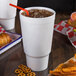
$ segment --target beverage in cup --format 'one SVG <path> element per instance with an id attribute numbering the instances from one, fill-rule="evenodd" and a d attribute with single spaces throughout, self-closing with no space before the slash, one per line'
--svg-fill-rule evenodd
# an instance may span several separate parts
<path id="1" fill-rule="evenodd" d="M 52 41 L 53 35 L 54 24 L 55 18 L 55 14 L 56 14 L 54 10 L 49 8 L 43 7 L 28 7 L 30 8 L 26 8 L 29 12 L 29 16 L 27 16 L 25 12 L 21 11 L 20 12 L 20 16 L 21 28 L 22 32 L 23 40 L 24 51 L 26 55 L 26 58 L 27 66 L 31 68 L 32 70 L 37 71 L 41 71 L 45 70 L 48 66 L 49 55 L 51 52 Z"/>
<path id="2" fill-rule="evenodd" d="M 16 12 L 16 8 L 11 7 L 9 4 L 11 3 L 15 5 L 17 5 L 17 0 L 0 0 L 0 24 L 7 30 L 9 30 L 14 29 L 15 25 L 15 20 Z"/>

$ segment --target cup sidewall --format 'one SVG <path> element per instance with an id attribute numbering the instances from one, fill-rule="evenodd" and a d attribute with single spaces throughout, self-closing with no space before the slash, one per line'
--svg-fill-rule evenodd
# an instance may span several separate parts
<path id="1" fill-rule="evenodd" d="M 5 30 L 11 30 L 15 28 L 15 18 L 11 18 L 13 19 L 2 19 L 1 18 L 0 23 Z"/>
<path id="2" fill-rule="evenodd" d="M 14 18 L 16 15 L 16 8 L 13 7 L 9 5 L 11 3 L 15 5 L 17 5 L 18 0 L 0 0 L 0 19 L 7 19 Z"/>
<path id="3" fill-rule="evenodd" d="M 21 16 L 22 11 L 21 10 L 19 14 L 21 15 L 20 16 L 21 26 L 23 38 L 23 41 L 24 51 L 27 55 L 36 57 L 40 57 L 48 55 L 51 51 L 52 41 L 53 34 L 53 30 L 55 18 L 55 14 L 56 14 L 54 10 L 53 12 L 54 14 L 52 16 L 44 18 L 32 18 L 26 17 L 22 15 Z M 33 33 L 34 32 L 38 32 L 34 34 L 36 35 L 37 34 L 41 34 L 37 36 L 39 37 L 33 38 L 35 37 Z M 41 50 L 36 46 L 38 46 L 43 50 Z M 45 8 L 43 7 L 39 7 L 39 8 Z M 40 40 L 40 39 L 42 39 L 41 43 Z M 36 8 L 34 9 L 37 9 L 38 7 Z M 28 38 L 31 37 L 31 39 Z M 37 39 L 37 40 L 34 39 L 38 38 Z M 43 32 L 42 34 L 40 33 Z M 45 31 L 45 35 L 44 33 Z M 46 9 L 47 11 L 47 8 Z M 53 26 L 50 26 L 51 25 Z M 26 29 L 27 28 L 29 29 Z M 31 31 L 28 31 L 29 30 Z M 34 48 L 35 47 L 37 48 Z"/>

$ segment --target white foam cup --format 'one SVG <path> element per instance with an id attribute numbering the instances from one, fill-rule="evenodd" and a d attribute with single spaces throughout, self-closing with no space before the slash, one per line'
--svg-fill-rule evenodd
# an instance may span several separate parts
<path id="1" fill-rule="evenodd" d="M 9 30 L 14 29 L 15 25 L 15 18 L 11 18 L 13 19 L 2 19 L 1 18 L 0 23 L 4 29 L 5 28 L 7 30 Z"/>
<path id="2" fill-rule="evenodd" d="M 44 57 L 35 57 L 31 56 L 33 57 L 27 55 L 26 58 L 27 62 L 27 66 L 31 68 L 32 70 L 36 71 L 40 71 L 44 70 L 48 67 L 48 63 L 49 55 L 48 55 Z"/>
<path id="3" fill-rule="evenodd" d="M 37 71 L 42 71 L 46 69 L 47 69 L 48 65 L 49 53 L 50 55 L 52 43 L 53 31 L 54 27 L 55 15 L 56 14 L 54 10 L 49 8 L 43 7 L 30 7 L 25 9 L 28 9 L 26 10 L 35 9 L 44 9 L 49 11 L 53 13 L 53 15 L 48 17 L 42 18 L 32 18 L 24 16 L 21 14 L 23 11 L 20 11 L 20 16 L 21 28 L 22 32 L 23 40 L 24 51 L 26 55 L 26 59 L 28 67 L 30 67 L 32 70 Z"/>
<path id="4" fill-rule="evenodd" d="M 19 0 L 0 0 L 0 24 L 2 24 L 5 29 L 8 30 L 14 29 L 15 25 L 14 26 L 15 22 L 16 12 L 16 8 L 13 7 L 9 5 L 11 3 L 15 5 L 17 5 L 17 1 Z"/>

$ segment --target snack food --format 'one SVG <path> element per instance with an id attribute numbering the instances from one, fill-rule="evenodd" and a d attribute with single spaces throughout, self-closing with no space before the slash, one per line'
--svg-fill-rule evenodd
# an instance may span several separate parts
<path id="1" fill-rule="evenodd" d="M 76 28 L 76 20 L 74 21 L 73 22 L 70 18 L 68 21 L 68 23 L 69 25 Z"/>
<path id="2" fill-rule="evenodd" d="M 29 16 L 27 17 L 37 18 L 41 18 L 48 17 L 52 15 L 53 15 L 53 13 L 47 10 L 41 9 L 42 10 L 38 9 L 32 9 L 27 11 L 29 11 Z M 27 16 L 25 12 L 22 12 L 22 15 Z"/>
<path id="3" fill-rule="evenodd" d="M 11 38 L 7 33 L 1 33 L 0 36 L 0 47 L 1 47 L 11 42 L 12 39 Z"/>
<path id="4" fill-rule="evenodd" d="M 22 69 L 24 73 L 28 73 L 32 71 L 31 70 L 30 68 L 22 68 Z"/>
<path id="5" fill-rule="evenodd" d="M 71 14 L 70 18 L 67 22 L 69 25 L 76 28 L 76 12 L 75 12 Z"/>
<path id="6" fill-rule="evenodd" d="M 33 72 L 31 72 L 26 75 L 28 76 L 35 76 L 37 75 Z"/>
<path id="7" fill-rule="evenodd" d="M 50 76 L 76 76 L 76 53 L 75 56 L 67 61 L 67 62 L 60 64 L 56 69 L 52 71 L 50 70 L 49 74 L 50 72 Z"/>
<path id="8" fill-rule="evenodd" d="M 23 68 L 27 68 L 25 65 L 21 64 L 17 67 L 21 69 Z"/>
<path id="9" fill-rule="evenodd" d="M 17 67 L 19 68 L 15 70 L 15 73 L 19 75 L 17 76 L 36 76 L 35 72 L 32 72 L 30 68 L 22 64 L 21 64 Z"/>
<path id="10" fill-rule="evenodd" d="M 16 68 L 15 73 L 19 73 L 17 74 L 24 72 L 20 69 L 17 69 Z"/>
<path id="11" fill-rule="evenodd" d="M 72 21 L 75 21 L 76 19 L 76 12 L 74 12 L 70 15 L 72 16 L 70 17 Z"/>
<path id="12" fill-rule="evenodd" d="M 23 73 L 19 73 L 18 76 L 27 76 Z"/>

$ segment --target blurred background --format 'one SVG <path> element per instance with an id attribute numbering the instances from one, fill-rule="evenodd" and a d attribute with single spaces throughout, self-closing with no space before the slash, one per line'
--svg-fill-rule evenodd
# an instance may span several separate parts
<path id="1" fill-rule="evenodd" d="M 39 6 L 48 7 L 54 9 L 56 12 L 56 18 L 55 22 L 56 24 L 60 22 L 61 21 L 67 19 L 65 20 L 69 19 L 72 12 L 76 11 L 76 0 L 18 0 L 18 6 L 25 8 L 28 7 L 35 6 Z M 16 26 L 17 27 L 15 28 L 20 30 L 20 27 Z M 18 21 L 16 25 L 19 25 L 20 24 Z M 16 32 L 21 33 L 20 31 L 16 31 Z M 18 15 L 17 18 L 19 19 Z M 18 12 L 17 14 L 19 14 Z M 19 10 L 18 11 L 19 13 Z"/>
<path id="2" fill-rule="evenodd" d="M 43 6 L 48 7 L 53 9 L 57 12 L 66 12 L 70 13 L 76 10 L 76 0 L 19 0 L 18 2 L 18 6 L 20 6 L 24 8 L 34 6 Z"/>

